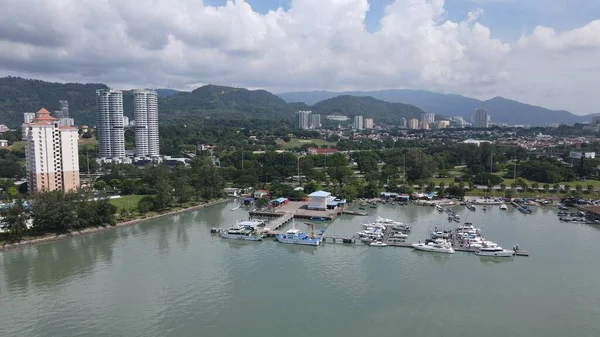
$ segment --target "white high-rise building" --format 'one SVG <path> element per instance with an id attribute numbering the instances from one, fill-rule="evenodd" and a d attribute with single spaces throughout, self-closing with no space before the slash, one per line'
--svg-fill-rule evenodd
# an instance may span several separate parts
<path id="1" fill-rule="evenodd" d="M 310 127 L 310 119 L 311 111 L 298 111 L 298 127 L 301 129 L 309 129 Z"/>
<path id="2" fill-rule="evenodd" d="M 146 156 L 155 157 L 159 155 L 159 141 L 158 118 L 158 96 L 155 90 L 134 90 L 134 106 L 135 128 L 136 131 L 135 136 L 136 156 Z"/>
<path id="3" fill-rule="evenodd" d="M 124 127 L 128 127 L 130 124 L 130 120 L 128 116 L 123 116 L 123 121 Z"/>
<path id="4" fill-rule="evenodd" d="M 321 127 L 321 115 L 319 114 L 311 114 L 310 117 L 311 124 L 310 127 L 312 129 L 320 129 Z"/>
<path id="5" fill-rule="evenodd" d="M 36 116 L 36 113 L 31 112 L 27 112 L 25 113 L 24 114 L 24 123 L 31 123 Z"/>
<path id="6" fill-rule="evenodd" d="M 363 130 L 364 126 L 363 121 L 363 116 L 355 116 L 354 119 L 354 129 L 359 130 Z"/>
<path id="7" fill-rule="evenodd" d="M 434 123 L 435 119 L 435 114 L 433 113 L 422 113 L 421 116 L 421 123 L 425 122 L 430 125 Z"/>
<path id="8" fill-rule="evenodd" d="M 400 123 L 400 128 L 407 128 L 407 122 L 406 118 L 401 118 Z"/>
<path id="9" fill-rule="evenodd" d="M 374 125 L 373 120 L 372 118 L 365 118 L 364 121 L 364 128 L 367 129 L 373 129 Z"/>
<path id="10" fill-rule="evenodd" d="M 98 120 L 97 130 L 98 136 L 99 153 L 101 158 L 125 158 L 125 152 L 124 130 L 123 123 L 123 96 L 121 90 L 107 89 L 101 89 L 96 91 L 96 96 Z"/>
<path id="11" fill-rule="evenodd" d="M 419 121 L 415 118 L 413 118 L 408 121 L 408 128 L 414 130 L 419 129 Z"/>
<path id="12" fill-rule="evenodd" d="M 489 115 L 486 110 L 482 109 L 476 109 L 474 118 L 473 122 L 473 126 L 476 128 L 488 128 L 489 126 L 490 119 Z"/>
<path id="13" fill-rule="evenodd" d="M 26 179 L 29 193 L 58 190 L 69 191 L 77 189 L 80 185 L 78 151 L 78 129 L 71 126 L 60 125 L 56 118 L 52 117 L 47 109 L 41 109 L 36 113 L 36 117 L 31 122 L 23 124 L 22 128 L 26 159 Z"/>

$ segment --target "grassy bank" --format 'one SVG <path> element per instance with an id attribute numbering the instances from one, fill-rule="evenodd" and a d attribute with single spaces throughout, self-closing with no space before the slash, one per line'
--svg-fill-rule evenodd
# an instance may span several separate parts
<path id="1" fill-rule="evenodd" d="M 146 196 L 144 195 L 126 195 L 124 196 L 119 197 L 121 198 L 110 199 L 110 203 L 115 206 L 117 207 L 118 211 L 121 211 L 123 209 L 131 210 L 135 210 L 139 201 L 140 200 L 144 197 Z"/>

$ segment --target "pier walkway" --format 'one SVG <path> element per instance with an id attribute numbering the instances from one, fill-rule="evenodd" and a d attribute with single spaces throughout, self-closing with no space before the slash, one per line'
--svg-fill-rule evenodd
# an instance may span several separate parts
<path id="1" fill-rule="evenodd" d="M 276 231 L 283 227 L 284 225 L 294 217 L 293 214 L 286 213 L 288 214 L 282 214 L 278 217 L 270 219 L 272 220 L 267 221 L 265 227 L 262 231 L 263 233 Z"/>

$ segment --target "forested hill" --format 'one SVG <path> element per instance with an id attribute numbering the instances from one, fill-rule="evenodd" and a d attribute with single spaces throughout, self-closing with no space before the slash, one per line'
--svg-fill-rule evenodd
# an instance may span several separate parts
<path id="1" fill-rule="evenodd" d="M 372 97 L 359 97 L 347 95 L 343 95 L 328 99 L 317 103 L 312 106 L 312 110 L 325 115 L 332 114 L 344 115 L 350 117 L 358 115 L 374 118 L 374 120 L 386 123 L 398 123 L 401 118 L 418 118 L 423 111 L 415 106 L 399 103 L 392 103 L 376 99 Z"/>
<path id="2" fill-rule="evenodd" d="M 37 80 L 25 79 L 17 77 L 5 77 L 0 79 L 0 123 L 13 126 L 19 126 L 23 121 L 23 112 L 35 112 L 43 107 L 47 108 L 50 112 L 58 109 L 59 100 L 68 100 L 70 109 L 70 114 L 79 124 L 90 123 L 94 119 L 96 106 L 95 99 L 95 93 L 97 89 L 103 89 L 108 87 L 104 84 L 96 83 L 83 84 L 77 83 L 54 83 Z"/>
<path id="3" fill-rule="evenodd" d="M 310 106 L 303 103 L 288 103 L 278 96 L 264 90 L 251 90 L 213 85 L 206 85 L 189 92 L 182 92 L 170 90 L 161 90 L 159 101 L 159 117 L 162 122 L 175 121 L 182 124 L 196 123 L 207 118 L 223 124 L 241 127 L 275 127 L 296 124 L 295 112 L 299 110 L 309 110 L 324 114 L 339 114 L 351 117 L 357 115 L 372 117 L 376 122 L 398 123 L 402 117 L 407 118 L 418 117 L 422 110 L 412 105 L 386 102 L 370 97 L 342 96 L 326 100 Z M 107 88 L 104 84 L 53 83 L 14 77 L 0 78 L 0 123 L 15 126 L 22 124 L 24 112 L 34 112 L 43 107 L 51 111 L 58 109 L 58 101 L 65 99 L 69 101 L 71 115 L 79 125 L 83 124 L 96 125 L 95 90 Z M 124 115 L 133 117 L 132 91 L 124 91 Z"/>

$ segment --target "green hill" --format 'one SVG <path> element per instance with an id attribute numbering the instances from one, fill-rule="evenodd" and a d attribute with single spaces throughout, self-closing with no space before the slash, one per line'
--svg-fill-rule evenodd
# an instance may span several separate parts
<path id="1" fill-rule="evenodd" d="M 415 106 L 399 103 L 393 103 L 380 100 L 370 97 L 361 97 L 346 95 L 342 95 L 319 102 L 312 106 L 312 110 L 325 115 L 330 114 L 336 114 L 351 117 L 358 115 L 373 118 L 375 122 L 394 123 L 398 123 L 403 118 L 409 119 L 412 118 L 418 118 L 423 111 Z"/>

